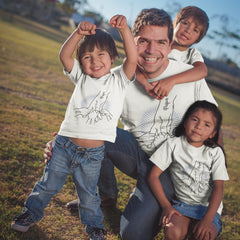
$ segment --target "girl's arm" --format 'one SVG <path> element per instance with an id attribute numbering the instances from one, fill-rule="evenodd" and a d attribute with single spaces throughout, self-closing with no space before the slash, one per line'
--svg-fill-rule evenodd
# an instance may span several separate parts
<path id="1" fill-rule="evenodd" d="M 117 28 L 122 38 L 125 52 L 126 58 L 123 64 L 123 68 L 125 73 L 127 77 L 131 80 L 135 73 L 137 64 L 137 52 L 135 43 L 131 32 L 127 24 L 127 21 L 125 16 L 120 15 L 116 15 L 111 18 L 110 23 L 113 27 Z"/>
<path id="2" fill-rule="evenodd" d="M 59 56 L 64 68 L 67 72 L 71 72 L 72 69 L 74 64 L 74 60 L 73 55 L 77 46 L 78 42 L 85 36 L 83 35 L 88 35 L 95 34 L 96 25 L 91 23 L 87 21 L 84 21 L 79 24 L 77 29 L 73 32 L 65 42 L 61 48 Z"/>
<path id="3" fill-rule="evenodd" d="M 210 228 L 212 224 L 213 219 L 216 214 L 222 200 L 223 194 L 223 189 L 224 181 L 222 180 L 217 180 L 215 181 L 214 182 L 214 188 L 212 193 L 207 211 L 203 219 L 198 223 L 196 225 L 193 230 L 193 232 L 196 238 L 202 237 L 206 235 L 207 234 L 211 233 L 212 229 Z"/>
<path id="4" fill-rule="evenodd" d="M 177 214 L 180 216 L 182 215 L 172 207 L 171 204 L 166 197 L 166 196 L 162 187 L 162 185 L 159 179 L 159 177 L 162 173 L 162 170 L 158 167 L 155 165 L 154 165 L 150 173 L 148 181 L 151 188 L 155 196 L 160 204 L 162 208 L 162 213 L 159 224 L 164 226 L 169 223 L 173 214 Z"/>

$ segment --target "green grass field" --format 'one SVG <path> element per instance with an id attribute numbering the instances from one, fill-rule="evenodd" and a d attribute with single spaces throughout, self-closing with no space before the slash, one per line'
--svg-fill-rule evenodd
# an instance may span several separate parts
<path id="1" fill-rule="evenodd" d="M 61 45 L 68 34 L 1 11 L 0 16 L 0 110 L 0 188 L 1 192 L 0 197 L 0 239 L 15 240 L 19 239 L 23 240 L 40 240 L 87 239 L 83 226 L 79 220 L 78 214 L 71 213 L 66 209 L 65 204 L 77 197 L 71 177 L 69 177 L 62 191 L 54 197 L 46 209 L 44 218 L 26 233 L 18 233 L 10 229 L 10 226 L 13 216 L 21 211 L 22 207 L 36 180 L 40 178 L 44 169 L 43 150 L 46 142 L 52 139 L 52 134 L 57 131 L 64 117 L 66 106 L 72 93 L 73 85 L 62 73 L 62 67 L 58 59 L 58 53 Z M 225 148 L 227 156 L 230 181 L 225 183 L 224 194 L 224 209 L 222 218 L 224 224 L 223 233 L 219 239 L 230 240 L 240 239 L 240 176 L 240 98 L 213 88 L 214 95 L 218 101 L 224 117 L 223 126 Z M 120 239 L 118 235 L 120 216 L 129 198 L 129 194 L 135 185 L 135 181 L 116 170 L 120 192 L 116 209 L 104 209 L 105 223 L 108 232 L 107 239 Z M 161 234 L 155 239 L 161 239 Z"/>

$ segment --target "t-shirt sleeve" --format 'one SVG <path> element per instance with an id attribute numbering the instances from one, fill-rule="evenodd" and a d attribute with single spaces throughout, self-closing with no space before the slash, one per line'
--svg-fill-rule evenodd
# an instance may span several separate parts
<path id="1" fill-rule="evenodd" d="M 84 73 L 79 63 L 75 58 L 74 60 L 74 64 L 72 69 L 70 73 L 69 73 L 64 69 L 63 68 L 63 73 L 76 85 L 77 83 Z"/>
<path id="2" fill-rule="evenodd" d="M 216 105 L 217 107 L 218 105 L 218 104 L 212 94 L 205 80 L 206 79 L 201 79 L 203 80 L 196 81 L 195 84 L 196 84 L 195 88 L 195 92 L 194 97 L 195 95 L 195 101 L 201 100 L 205 100 L 210 102 Z"/>
<path id="3" fill-rule="evenodd" d="M 150 162 L 151 161 L 158 167 L 163 171 L 167 169 L 170 165 L 172 162 L 172 150 L 170 145 L 167 139 L 166 141 L 164 141 L 158 149 L 154 152 L 150 158 Z"/>
<path id="4" fill-rule="evenodd" d="M 189 59 L 188 65 L 189 64 L 193 65 L 195 62 L 204 62 L 204 60 L 200 52 L 195 48 L 191 48 L 189 52 L 190 55 L 188 59 Z"/>
<path id="5" fill-rule="evenodd" d="M 225 180 L 223 181 L 229 180 L 229 176 L 228 175 L 225 161 L 225 157 L 223 152 L 221 148 L 219 147 L 216 148 L 212 150 L 214 151 L 211 152 L 213 160 L 212 169 L 212 177 L 213 181 L 216 180 Z"/>
<path id="6" fill-rule="evenodd" d="M 122 83 L 123 84 L 127 86 L 133 82 L 135 81 L 135 73 L 132 79 L 130 81 L 127 77 L 124 71 L 123 66 L 124 65 L 120 65 L 116 67 L 111 69 L 111 73 L 117 76 L 117 77 Z"/>

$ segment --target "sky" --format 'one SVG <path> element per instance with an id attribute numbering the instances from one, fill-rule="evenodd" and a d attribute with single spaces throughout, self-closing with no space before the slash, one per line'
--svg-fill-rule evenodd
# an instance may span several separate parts
<path id="1" fill-rule="evenodd" d="M 218 58 L 223 59 L 224 54 L 240 66 L 240 50 L 238 50 L 216 44 L 216 40 L 212 40 L 209 36 L 212 36 L 213 31 L 220 31 L 224 25 L 228 30 L 233 32 L 240 36 L 240 0 L 146 0 L 120 0 L 116 1 L 110 0 L 87 0 L 88 4 L 85 8 L 79 11 L 81 13 L 85 10 L 89 10 L 97 12 L 103 16 L 105 20 L 109 21 L 110 18 L 116 14 L 121 14 L 126 16 L 129 25 L 131 26 L 137 15 L 143 8 L 151 8 L 153 7 L 163 9 L 169 13 L 173 19 L 174 19 L 178 11 L 185 6 L 196 6 L 204 10 L 207 14 L 210 20 L 210 24 L 207 36 L 204 37 L 201 42 L 194 46 L 201 51 L 203 55 L 209 58 L 214 59 Z M 240 41 L 225 39 L 221 39 L 219 40 L 225 44 L 240 46 Z M 222 20 L 226 15 L 228 18 L 228 23 L 224 24 Z"/>

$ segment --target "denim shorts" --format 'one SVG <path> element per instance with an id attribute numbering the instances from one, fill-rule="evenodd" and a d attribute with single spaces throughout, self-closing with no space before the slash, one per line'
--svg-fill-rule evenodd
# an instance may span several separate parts
<path id="1" fill-rule="evenodd" d="M 172 200 L 172 205 L 174 209 L 175 209 L 183 215 L 194 219 L 201 220 L 205 215 L 207 211 L 207 207 L 205 206 L 199 205 L 195 205 L 187 204 L 183 202 L 176 200 Z M 217 229 L 218 231 L 218 235 L 220 235 L 222 231 L 222 222 L 218 213 L 217 212 L 212 222 Z"/>

